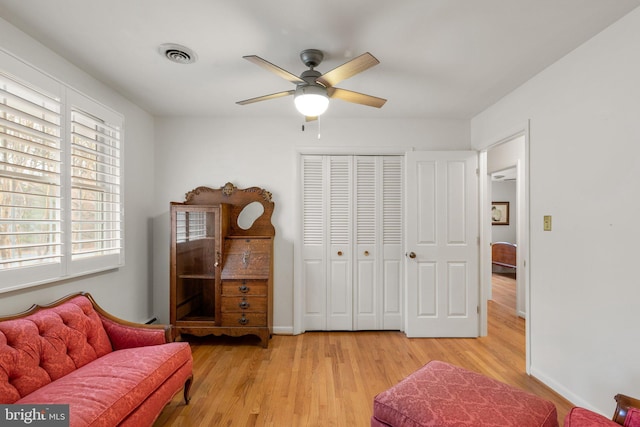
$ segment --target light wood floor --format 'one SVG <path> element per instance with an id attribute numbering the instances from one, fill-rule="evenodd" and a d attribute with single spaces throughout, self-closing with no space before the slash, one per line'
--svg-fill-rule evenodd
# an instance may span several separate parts
<path id="1" fill-rule="evenodd" d="M 185 406 L 180 392 L 164 410 L 154 426 L 170 426 L 369 426 L 374 395 L 390 387 L 432 359 L 443 360 L 487 375 L 553 401 L 557 406 L 560 425 L 572 405 L 525 372 L 524 320 L 514 315 L 515 310 L 503 302 L 489 301 L 489 336 L 475 339 L 410 339 L 400 332 L 310 332 L 296 336 L 273 336 L 266 350 L 252 337 L 234 339 L 222 337 L 190 338 L 194 360 L 194 380 L 191 403 Z M 500 301 L 500 292 L 494 288 L 494 297 Z"/>
<path id="2" fill-rule="evenodd" d="M 497 303 L 515 311 L 516 309 L 516 293 L 515 289 L 516 285 L 516 277 L 515 273 L 499 273 L 501 274 L 494 273 L 492 276 L 492 300 Z"/>

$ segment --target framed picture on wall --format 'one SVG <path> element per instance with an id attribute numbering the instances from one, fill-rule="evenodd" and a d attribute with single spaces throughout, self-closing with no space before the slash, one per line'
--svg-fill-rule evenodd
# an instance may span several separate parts
<path id="1" fill-rule="evenodd" d="M 492 202 L 491 215 L 491 221 L 492 225 L 509 225 L 509 202 Z"/>

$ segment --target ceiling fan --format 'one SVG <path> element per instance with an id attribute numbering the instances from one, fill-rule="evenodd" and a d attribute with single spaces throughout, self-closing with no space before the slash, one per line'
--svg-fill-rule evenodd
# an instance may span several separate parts
<path id="1" fill-rule="evenodd" d="M 358 104 L 380 108 L 385 104 L 386 99 L 381 98 L 335 87 L 338 83 L 370 68 L 380 63 L 374 56 L 367 52 L 323 74 L 314 69 L 320 64 L 324 57 L 323 51 L 315 49 L 305 49 L 300 54 L 301 61 L 310 69 L 303 72 L 299 77 L 255 55 L 242 56 L 243 58 L 263 68 L 296 85 L 296 89 L 271 94 L 239 101 L 236 104 L 243 105 L 293 95 L 297 110 L 305 116 L 307 121 L 314 120 L 328 109 L 329 98 L 335 98 Z"/>

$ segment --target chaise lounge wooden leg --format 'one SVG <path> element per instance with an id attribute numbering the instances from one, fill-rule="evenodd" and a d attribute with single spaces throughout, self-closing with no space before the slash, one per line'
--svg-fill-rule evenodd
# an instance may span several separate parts
<path id="1" fill-rule="evenodd" d="M 190 393 L 190 389 L 193 381 L 193 375 L 192 375 L 185 381 L 184 388 L 184 396 L 185 404 L 187 404 L 188 405 L 191 399 Z"/>

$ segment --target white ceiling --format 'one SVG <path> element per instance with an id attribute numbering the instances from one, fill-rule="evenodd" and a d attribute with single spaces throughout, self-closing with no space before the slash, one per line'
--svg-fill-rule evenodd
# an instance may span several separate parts
<path id="1" fill-rule="evenodd" d="M 235 101 L 295 88 L 292 84 L 243 59 L 243 55 L 255 54 L 297 75 L 306 69 L 299 58 L 299 52 L 309 47 L 325 51 L 325 61 L 316 69 L 325 72 L 368 50 L 381 61 L 379 65 L 340 83 L 338 87 L 389 99 L 381 110 L 333 99 L 326 116 L 378 118 L 415 117 L 469 119 L 639 5 L 637 0 L 253 0 L 0 0 L 0 16 L 155 115 L 238 116 L 244 117 L 294 115 L 293 100 L 289 97 L 243 106 L 236 105 Z M 193 49 L 199 58 L 195 64 L 183 65 L 170 62 L 158 53 L 158 46 L 164 43 L 178 43 Z"/>

